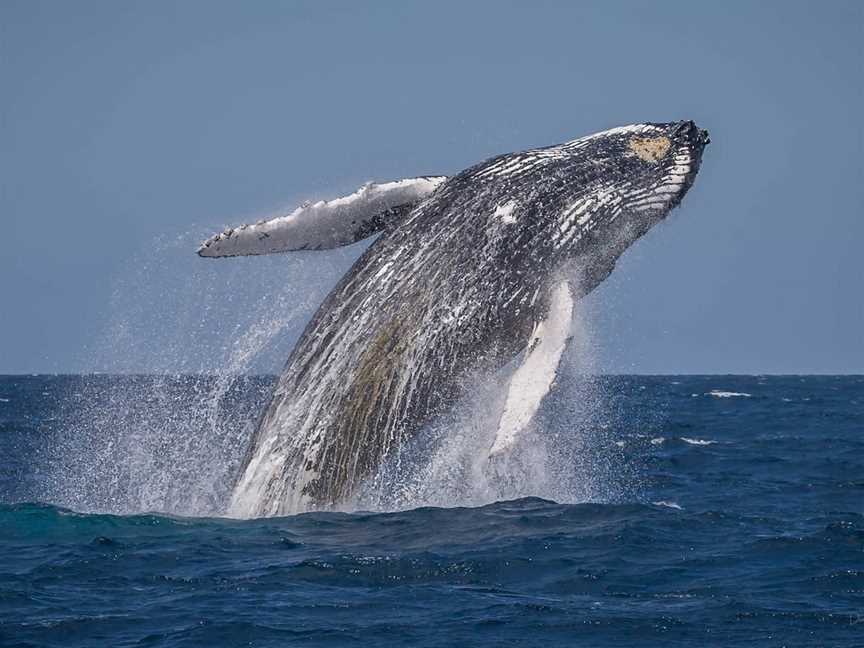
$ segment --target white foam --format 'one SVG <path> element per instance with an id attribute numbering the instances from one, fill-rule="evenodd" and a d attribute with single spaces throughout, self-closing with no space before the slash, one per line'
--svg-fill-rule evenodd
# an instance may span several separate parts
<path id="1" fill-rule="evenodd" d="M 678 504 L 674 502 L 664 501 L 660 501 L 652 502 L 653 505 L 666 507 L 678 510 L 683 510 L 683 507 Z"/>
<path id="2" fill-rule="evenodd" d="M 567 422 L 540 416 L 516 436 L 506 452 L 488 453 L 496 440 L 502 415 L 508 400 L 511 373 L 518 361 L 496 373 L 471 378 L 471 391 L 456 407 L 454 412 L 437 421 L 432 428 L 402 446 L 382 464 L 376 475 L 365 482 L 354 500 L 346 503 L 346 510 L 397 510 L 428 506 L 478 506 L 497 501 L 533 496 L 569 503 L 616 500 L 623 483 L 621 474 L 610 475 L 608 461 L 614 447 L 608 433 L 602 385 L 585 377 L 575 382 L 563 377 L 555 389 L 567 391 L 562 398 L 569 404 Z M 593 342 L 582 313 L 576 308 L 570 330 L 572 338 L 561 360 L 559 376 L 586 376 L 595 374 Z"/>
<path id="3" fill-rule="evenodd" d="M 748 393 L 718 390 L 712 390 L 706 394 L 713 397 L 720 398 L 746 397 L 747 398 L 752 397 L 752 394 Z"/>
<path id="4" fill-rule="evenodd" d="M 717 441 L 708 439 L 700 439 L 684 437 L 680 437 L 680 440 L 692 445 L 703 446 L 711 445 L 717 443 Z"/>

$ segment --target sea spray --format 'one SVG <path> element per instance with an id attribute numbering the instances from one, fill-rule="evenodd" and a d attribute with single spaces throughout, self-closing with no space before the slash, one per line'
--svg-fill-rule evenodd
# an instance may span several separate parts
<path id="1" fill-rule="evenodd" d="M 607 443 L 611 417 L 604 394 L 604 385 L 595 378 L 596 349 L 590 323 L 590 311 L 577 307 L 572 325 L 572 335 L 551 391 L 537 415 L 511 451 L 492 457 L 490 453 L 503 409 L 510 376 L 521 359 L 521 355 L 501 371 L 474 378 L 466 396 L 455 409 L 397 451 L 361 489 L 349 507 L 377 511 L 408 509 L 423 506 L 479 506 L 497 501 L 534 496 L 567 503 L 614 500 L 623 481 L 608 475 L 614 462 L 614 445 Z"/>
<path id="2" fill-rule="evenodd" d="M 36 460 L 49 476 L 40 486 L 39 499 L 82 511 L 125 513 L 155 511 L 186 515 L 221 515 L 230 494 L 241 461 L 272 386 L 272 376 L 258 377 L 249 374 L 272 374 L 279 369 L 303 326 L 325 293 L 363 249 L 338 250 L 331 254 L 272 257 L 253 263 L 243 258 L 232 264 L 204 263 L 191 252 L 201 237 L 196 234 L 156 243 L 132 258 L 124 272 L 117 278 L 104 330 L 98 333 L 83 362 L 94 372 L 58 403 L 58 415 L 64 423 Z"/>
<path id="3" fill-rule="evenodd" d="M 37 498 L 81 511 L 124 513 L 151 511 L 194 516 L 224 514 L 244 456 L 273 385 L 271 374 L 279 370 L 302 328 L 333 283 L 343 274 L 365 246 L 323 253 L 234 260 L 230 265 L 203 262 L 189 253 L 199 237 L 187 235 L 153 245 L 130 260 L 127 270 L 117 280 L 105 327 L 85 359 L 94 372 L 61 400 L 58 415 L 64 423 L 37 459 L 46 475 Z M 506 394 L 507 381 L 518 359 L 497 373 L 473 379 L 461 404 L 392 455 L 346 508 L 384 511 L 428 505 L 469 506 L 530 495 L 566 502 L 614 499 L 615 486 L 608 476 L 608 444 L 602 443 L 610 414 L 602 385 L 594 378 L 595 345 L 588 312 L 578 307 L 572 337 L 547 402 L 512 452 L 491 462 L 489 455 Z"/>

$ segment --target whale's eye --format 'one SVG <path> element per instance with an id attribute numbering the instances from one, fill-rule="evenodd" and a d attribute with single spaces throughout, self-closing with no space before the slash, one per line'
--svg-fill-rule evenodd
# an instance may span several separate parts
<path id="1" fill-rule="evenodd" d="M 662 159 L 669 150 L 671 143 L 668 137 L 662 136 L 651 138 L 646 138 L 634 137 L 630 139 L 629 147 L 638 157 L 647 162 L 655 163 Z"/>

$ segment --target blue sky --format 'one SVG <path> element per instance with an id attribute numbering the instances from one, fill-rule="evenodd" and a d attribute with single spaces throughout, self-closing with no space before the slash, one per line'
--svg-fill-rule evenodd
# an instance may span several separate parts
<path id="1" fill-rule="evenodd" d="M 713 136 L 698 181 L 676 214 L 628 252 L 616 272 L 585 304 L 600 371 L 756 373 L 864 372 L 864 177 L 862 157 L 864 3 L 511 2 L 49 2 L 5 0 L 0 6 L 2 85 L 0 243 L 0 373 L 208 369 L 213 347 L 228 348 L 236 331 L 249 331 L 250 320 L 233 320 L 269 306 L 288 310 L 249 370 L 276 370 L 308 315 L 360 249 L 259 259 L 203 261 L 194 257 L 195 242 L 225 225 L 308 198 L 337 196 L 368 180 L 454 172 L 494 154 L 564 141 L 615 125 L 691 118 Z M 271 304 L 264 295 L 275 288 L 284 292 Z"/>

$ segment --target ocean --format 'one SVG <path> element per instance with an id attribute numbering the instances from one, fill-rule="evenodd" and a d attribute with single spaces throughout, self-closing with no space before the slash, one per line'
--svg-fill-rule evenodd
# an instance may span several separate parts
<path id="1" fill-rule="evenodd" d="M 560 492 L 521 479 L 504 501 L 481 497 L 391 500 L 371 511 L 315 512 L 273 519 L 244 520 L 221 517 L 247 438 L 274 379 L 179 376 L 9 376 L 0 378 L 0 646 L 618 646 L 864 646 L 864 376 L 604 376 L 590 380 L 603 414 L 587 419 L 571 402 L 580 391 L 561 390 L 544 405 L 539 434 L 580 435 L 579 456 L 573 459 L 574 485 Z"/>

